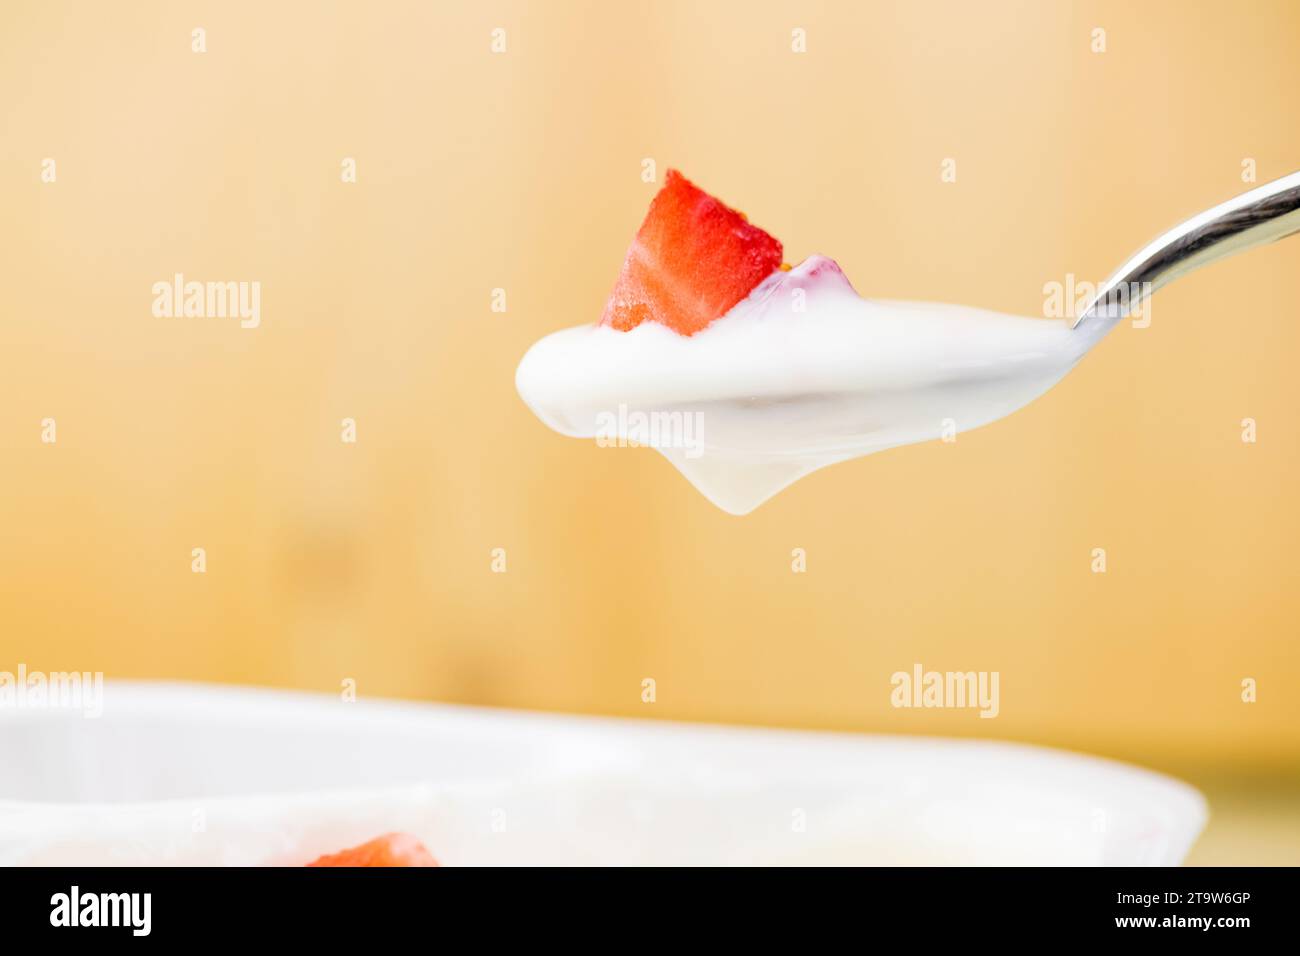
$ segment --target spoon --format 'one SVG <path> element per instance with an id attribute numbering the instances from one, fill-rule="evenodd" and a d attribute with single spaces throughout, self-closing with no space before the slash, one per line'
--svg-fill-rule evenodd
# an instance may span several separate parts
<path id="1" fill-rule="evenodd" d="M 1200 267 L 1239 252 L 1300 232 L 1300 172 L 1295 172 L 1215 206 L 1183 222 L 1144 246 L 1109 278 L 1071 326 L 1085 332 L 1093 343 L 1139 306 L 1146 297 L 1169 282 Z"/>
<path id="2" fill-rule="evenodd" d="M 1106 281 L 1073 323 L 1004 315 L 949 305 L 873 301 L 860 297 L 834 263 L 818 255 L 773 276 L 767 294 L 743 302 L 715 326 L 690 339 L 652 326 L 626 333 L 586 325 L 554 333 L 535 344 L 520 362 L 515 383 L 526 404 L 551 428 L 574 437 L 627 439 L 655 447 L 704 495 L 728 513 L 746 514 L 793 482 L 829 465 L 908 444 L 954 437 L 1012 414 L 1057 384 L 1105 334 L 1159 287 L 1198 267 L 1228 255 L 1300 231 L 1300 171 L 1200 213 L 1148 244 Z M 633 437 L 629 408 L 641 415 L 638 428 L 657 415 L 667 424 L 667 438 L 643 430 Z"/>

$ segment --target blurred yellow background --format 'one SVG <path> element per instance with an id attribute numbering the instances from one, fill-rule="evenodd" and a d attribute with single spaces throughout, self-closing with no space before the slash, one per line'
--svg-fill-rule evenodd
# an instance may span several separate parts
<path id="1" fill-rule="evenodd" d="M 1121 327 L 1054 390 L 1015 416 L 947 443 L 908 447 L 818 472 L 743 519 L 716 510 L 653 451 L 605 449 L 550 433 L 517 399 L 512 372 L 529 343 L 555 328 L 596 319 L 653 190 L 641 177 L 643 159 L 678 168 L 782 239 L 791 262 L 817 251 L 837 258 L 861 293 L 1042 314 L 1045 282 L 1099 281 L 1140 245 L 1192 213 L 1247 189 L 1242 164 L 1253 160 L 1260 184 L 1300 168 L 1300 8 L 1293 2 L 1002 3 L 668 2 L 372 3 L 9 3 L 0 14 L 0 271 L 5 295 L 0 350 L 0 669 L 101 670 L 109 677 L 178 678 L 334 690 L 351 677 L 361 693 L 531 708 L 883 732 L 996 736 L 1104 753 L 1178 773 L 1206 789 L 1217 817 L 1192 862 L 1300 862 L 1300 590 L 1297 586 L 1300 238 L 1255 251 L 1181 280 L 1154 298 L 1150 328 Z M 891 708 L 889 676 L 918 662 L 928 669 L 1000 671 L 1001 715 Z M 181 272 L 187 279 L 261 282 L 261 327 L 221 318 L 155 318 L 151 287 Z M 791 549 L 806 549 L 808 572 L 791 573 Z M 1258 421 L 1258 442 L 1240 440 L 1245 417 Z M 505 548 L 507 573 L 491 572 L 492 549 Z M 1244 678 L 1257 680 L 1258 702 L 1241 702 Z M 357 443 L 341 441 L 342 419 L 356 419 Z M 658 682 L 655 704 L 641 702 L 644 677 Z M 41 442 L 44 418 L 56 419 L 57 443 Z M 941 182 L 943 160 L 956 160 L 957 182 Z M 1092 573 L 1092 549 L 1101 547 L 1109 570 Z"/>

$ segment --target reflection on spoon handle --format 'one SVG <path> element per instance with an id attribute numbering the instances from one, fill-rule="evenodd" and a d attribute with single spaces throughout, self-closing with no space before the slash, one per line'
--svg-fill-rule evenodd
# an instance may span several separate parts
<path id="1" fill-rule="evenodd" d="M 1144 298 L 1170 281 L 1199 267 L 1238 252 L 1300 232 L 1300 172 L 1296 172 L 1243 194 L 1197 215 L 1170 230 L 1141 249 L 1107 280 L 1089 305 L 1075 321 L 1073 328 L 1084 327 L 1097 338 L 1140 305 Z"/>

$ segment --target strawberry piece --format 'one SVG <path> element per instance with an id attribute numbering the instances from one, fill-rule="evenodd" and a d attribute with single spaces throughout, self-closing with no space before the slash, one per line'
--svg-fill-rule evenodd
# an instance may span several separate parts
<path id="1" fill-rule="evenodd" d="M 439 867 L 438 863 L 419 840 L 407 834 L 391 833 L 376 838 L 358 846 L 332 854 L 325 855 L 306 865 L 310 867 Z"/>
<path id="2" fill-rule="evenodd" d="M 693 335 L 730 310 L 782 264 L 782 243 L 748 221 L 745 216 L 696 187 L 675 170 L 668 170 L 664 187 L 659 191 L 633 241 L 600 323 L 625 332 L 646 321 L 656 321 L 686 336 Z"/>

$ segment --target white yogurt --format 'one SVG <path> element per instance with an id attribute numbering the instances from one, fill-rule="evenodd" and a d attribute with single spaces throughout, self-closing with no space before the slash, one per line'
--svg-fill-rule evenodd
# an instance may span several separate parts
<path id="1" fill-rule="evenodd" d="M 776 272 L 724 316 L 689 338 L 651 321 L 625 332 L 590 324 L 543 337 L 525 354 L 516 372 L 516 387 L 526 403 L 549 427 L 572 437 L 626 439 L 655 446 L 711 501 L 732 514 L 745 514 L 796 480 L 828 464 L 985 425 L 1020 408 L 1058 382 L 1100 336 L 1069 328 L 1068 321 L 1025 318 L 948 305 L 868 300 L 859 297 L 833 260 L 814 255 L 789 272 Z"/>

